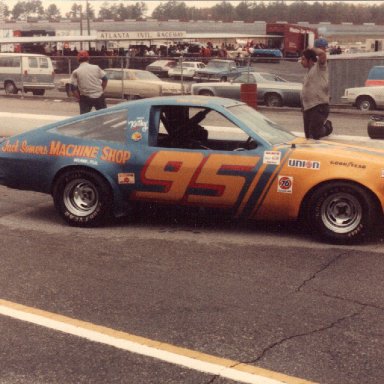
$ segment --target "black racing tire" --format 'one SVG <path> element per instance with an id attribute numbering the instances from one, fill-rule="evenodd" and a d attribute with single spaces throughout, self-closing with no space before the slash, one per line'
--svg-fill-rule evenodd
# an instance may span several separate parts
<path id="1" fill-rule="evenodd" d="M 360 241 L 369 234 L 377 222 L 379 209 L 377 202 L 367 190 L 358 185 L 346 182 L 333 182 L 321 186 L 313 192 L 306 202 L 305 209 L 306 221 L 314 234 L 324 240 L 332 243 L 341 244 L 345 244 L 354 243 Z"/>
<path id="2" fill-rule="evenodd" d="M 265 95 L 265 102 L 266 106 L 273 107 L 281 107 L 283 106 L 283 102 L 282 98 L 279 94 L 275 93 L 269 93 Z"/>
<path id="3" fill-rule="evenodd" d="M 199 95 L 206 96 L 214 96 L 213 92 L 209 90 L 201 90 L 200 92 L 199 90 Z"/>
<path id="4" fill-rule="evenodd" d="M 376 109 L 376 104 L 374 100 L 369 96 L 361 96 L 357 98 L 356 103 L 355 103 L 357 108 L 362 111 L 368 111 Z"/>
<path id="5" fill-rule="evenodd" d="M 227 76 L 223 76 L 220 78 L 220 82 L 227 82 L 228 79 Z"/>
<path id="6" fill-rule="evenodd" d="M 13 81 L 6 81 L 4 85 L 5 93 L 8 94 L 16 94 L 18 93 L 18 89 L 14 83 Z"/>
<path id="7" fill-rule="evenodd" d="M 384 139 L 384 119 L 380 116 L 378 116 L 372 115 L 368 123 L 367 131 L 370 138 L 375 139 Z"/>
<path id="8" fill-rule="evenodd" d="M 72 169 L 60 175 L 54 184 L 52 193 L 55 206 L 58 211 L 64 220 L 72 226 L 83 227 L 95 227 L 104 223 L 110 218 L 112 211 L 112 203 L 113 199 L 111 189 L 108 183 L 100 175 L 93 171 L 84 169 Z"/>

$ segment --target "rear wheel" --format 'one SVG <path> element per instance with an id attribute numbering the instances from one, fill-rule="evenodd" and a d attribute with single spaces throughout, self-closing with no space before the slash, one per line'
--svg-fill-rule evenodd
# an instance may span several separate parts
<path id="1" fill-rule="evenodd" d="M 199 93 L 199 95 L 206 96 L 214 96 L 213 92 L 209 90 L 201 90 Z"/>
<path id="2" fill-rule="evenodd" d="M 7 94 L 17 94 L 18 92 L 18 90 L 14 83 L 11 81 L 7 81 L 4 86 L 5 92 Z"/>
<path id="3" fill-rule="evenodd" d="M 280 107 L 283 105 L 283 101 L 280 95 L 276 93 L 270 93 L 265 96 L 265 104 L 270 107 Z"/>
<path id="4" fill-rule="evenodd" d="M 82 169 L 68 171 L 59 176 L 53 187 L 53 197 L 55 206 L 63 219 L 73 226 L 84 227 L 93 227 L 101 224 L 111 215 L 112 199 L 112 193 L 110 188 L 106 181 L 98 174 L 89 170 Z"/>
<path id="5" fill-rule="evenodd" d="M 314 233 L 324 239 L 334 243 L 341 243 L 345 244 L 360 240 L 372 230 L 378 218 L 377 213 L 379 210 L 376 202 L 369 192 L 357 185 L 344 182 L 335 182 L 319 187 L 309 198 L 305 206 L 307 222 Z"/>
<path id="6" fill-rule="evenodd" d="M 374 100 L 371 97 L 367 96 L 362 96 L 358 98 L 356 102 L 356 107 L 362 111 L 367 111 L 371 110 L 376 109 L 376 105 Z"/>

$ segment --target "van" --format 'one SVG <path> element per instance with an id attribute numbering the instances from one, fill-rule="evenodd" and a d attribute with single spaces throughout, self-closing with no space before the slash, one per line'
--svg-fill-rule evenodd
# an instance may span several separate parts
<path id="1" fill-rule="evenodd" d="M 384 85 L 384 66 L 375 66 L 370 69 L 367 80 L 365 82 L 365 86 L 380 86 Z"/>
<path id="2" fill-rule="evenodd" d="M 6 94 L 16 94 L 20 91 L 27 92 L 31 92 L 35 95 L 44 95 L 46 89 L 55 89 L 54 78 L 54 69 L 50 58 L 44 55 L 27 53 L 0 53 L 0 88 L 4 89 Z"/>

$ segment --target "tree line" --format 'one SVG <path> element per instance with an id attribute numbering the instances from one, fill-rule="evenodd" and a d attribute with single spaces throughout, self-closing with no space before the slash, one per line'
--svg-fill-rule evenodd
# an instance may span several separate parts
<path id="1" fill-rule="evenodd" d="M 316 24 L 320 21 L 325 21 L 333 23 L 350 22 L 356 24 L 369 23 L 384 24 L 384 7 L 376 4 L 363 4 L 339 2 L 308 2 L 304 0 L 299 0 L 289 4 L 283 0 L 273 0 L 269 2 L 244 0 L 235 5 L 225 1 L 210 7 L 205 6 L 201 7 L 187 6 L 186 2 L 175 0 L 162 3 L 155 8 L 151 15 L 146 15 L 147 9 L 145 2 L 137 2 L 131 5 L 103 2 L 97 14 L 92 5 L 92 0 L 73 3 L 69 12 L 62 15 L 57 5 L 53 3 L 44 8 L 41 0 L 30 0 L 28 1 L 18 1 L 12 9 L 3 3 L 3 15 L 7 18 L 11 18 L 15 20 L 25 20 L 31 17 L 38 19 L 58 20 L 64 18 L 76 19 L 80 18 L 125 20 L 123 19 L 142 19 L 148 16 L 160 20 L 176 19 L 181 20 L 213 20 L 227 22 L 238 20 L 249 22 L 259 21 L 272 22 L 282 20 L 292 23 L 303 21 Z M 205 5 L 210 4 L 206 1 Z"/>

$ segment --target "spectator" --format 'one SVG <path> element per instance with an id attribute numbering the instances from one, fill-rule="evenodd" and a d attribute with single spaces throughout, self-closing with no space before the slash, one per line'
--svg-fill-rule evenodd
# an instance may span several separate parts
<path id="1" fill-rule="evenodd" d="M 301 65 L 308 70 L 304 80 L 301 97 L 302 97 L 304 128 L 305 137 L 308 138 L 318 139 L 331 133 L 332 129 L 331 122 L 327 120 L 329 113 L 329 86 L 327 62 L 327 58 L 325 50 L 327 46 L 326 39 L 317 39 L 315 42 L 315 47 L 311 49 L 305 49 L 302 54 L 301 61 Z M 327 126 L 324 125 L 327 121 Z"/>
<path id="2" fill-rule="evenodd" d="M 99 66 L 95 65 L 89 64 L 89 53 L 86 51 L 80 51 L 77 56 L 78 61 L 80 64 L 78 68 L 72 72 L 71 79 L 71 85 L 73 94 L 79 103 L 80 110 L 80 114 L 90 112 L 93 107 L 97 110 L 102 109 L 107 107 L 104 95 L 104 90 L 108 81 L 106 74 Z"/>

